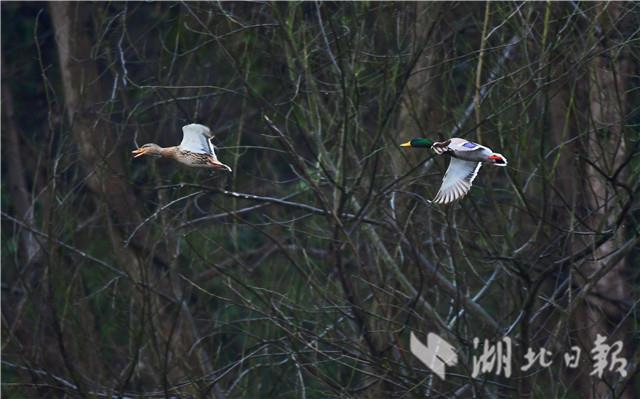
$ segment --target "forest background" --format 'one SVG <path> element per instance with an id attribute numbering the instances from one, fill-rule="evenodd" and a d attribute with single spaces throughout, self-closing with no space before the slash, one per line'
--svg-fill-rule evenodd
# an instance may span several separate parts
<path id="1" fill-rule="evenodd" d="M 2 394 L 8 397 L 115 397 L 312 398 L 337 397 L 638 398 L 638 355 L 640 128 L 640 2 L 384 3 L 171 2 L 43 3 L 2 2 Z M 425 150 L 406 151 L 397 145 L 416 136 L 442 139 L 455 136 L 478 141 L 507 156 L 508 168 L 483 167 L 468 197 L 448 207 L 431 204 L 448 161 Z M 131 150 L 149 141 L 166 146 L 179 144 L 182 124 L 202 122 L 215 132 L 219 158 L 234 169 L 230 174 L 185 168 L 169 160 L 131 159 Z M 408 350 L 411 331 L 423 342 L 431 331 L 458 348 L 459 365 L 447 369 L 447 380 L 438 379 Z M 491 371 L 472 378 L 475 337 L 495 343 L 508 336 L 513 342 L 513 371 L 509 378 Z M 628 361 L 625 378 L 614 369 L 594 377 L 591 351 L 598 334 L 625 344 L 618 354 Z M 528 348 L 551 351 L 552 366 L 521 370 Z M 562 357 L 573 346 L 583 350 L 578 368 L 566 368 Z"/>

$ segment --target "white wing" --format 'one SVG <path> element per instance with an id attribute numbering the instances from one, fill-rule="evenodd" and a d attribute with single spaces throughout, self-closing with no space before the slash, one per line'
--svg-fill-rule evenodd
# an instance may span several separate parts
<path id="1" fill-rule="evenodd" d="M 198 124 L 190 124 L 183 127 L 183 139 L 179 146 L 185 150 L 196 153 L 214 154 L 213 150 L 213 146 L 209 140 L 212 136 L 210 130 L 206 126 Z"/>
<path id="2" fill-rule="evenodd" d="M 448 168 L 444 176 L 442 184 L 434 200 L 435 203 L 446 204 L 452 202 L 465 196 L 468 192 L 482 164 L 483 163 L 466 161 L 452 157 Z"/>

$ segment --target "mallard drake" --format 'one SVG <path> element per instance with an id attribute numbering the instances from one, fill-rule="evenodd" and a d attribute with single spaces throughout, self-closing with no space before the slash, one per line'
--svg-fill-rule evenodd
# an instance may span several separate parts
<path id="1" fill-rule="evenodd" d="M 434 199 L 434 203 L 446 204 L 462 198 L 468 193 L 477 174 L 483 163 L 503 167 L 507 165 L 507 160 L 503 155 L 494 152 L 488 147 L 460 138 L 453 138 L 440 142 L 436 142 L 432 140 L 424 138 L 419 138 L 401 144 L 401 147 L 426 148 L 431 148 L 436 154 L 440 155 L 447 154 L 451 156 L 451 160 L 448 168 L 443 178 L 442 184 Z"/>
<path id="2" fill-rule="evenodd" d="M 233 171 L 230 167 L 220 162 L 215 153 L 214 146 L 211 141 L 213 137 L 208 127 L 196 123 L 183 126 L 183 138 L 181 143 L 177 146 L 163 148 L 154 143 L 145 144 L 132 152 L 135 158 L 145 155 L 154 155 L 173 159 L 185 165 L 192 167 L 208 168 L 218 170 Z"/>

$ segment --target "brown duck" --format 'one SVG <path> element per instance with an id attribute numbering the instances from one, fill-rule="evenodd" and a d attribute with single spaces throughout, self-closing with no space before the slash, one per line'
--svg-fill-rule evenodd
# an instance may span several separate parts
<path id="1" fill-rule="evenodd" d="M 211 141 L 213 137 L 208 127 L 198 124 L 190 124 L 183 127 L 183 141 L 177 146 L 163 148 L 154 143 L 145 144 L 132 152 L 135 158 L 145 155 L 154 155 L 173 159 L 185 165 L 192 167 L 206 168 L 231 172 L 233 170 L 228 166 L 220 162 L 215 153 L 214 146 Z"/>

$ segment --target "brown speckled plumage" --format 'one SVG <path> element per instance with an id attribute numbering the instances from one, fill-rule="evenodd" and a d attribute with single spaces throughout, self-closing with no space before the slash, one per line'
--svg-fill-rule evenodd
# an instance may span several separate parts
<path id="1" fill-rule="evenodd" d="M 217 164 L 221 164 L 209 154 L 196 153 L 189 151 L 179 149 L 174 156 L 174 159 L 188 166 L 195 167 L 199 167 L 210 168 Z"/>
<path id="2" fill-rule="evenodd" d="M 218 170 L 223 170 L 231 172 L 231 168 L 218 160 L 211 142 L 212 136 L 208 128 L 202 125 L 196 124 L 192 124 L 183 127 L 183 139 L 180 145 L 171 147 L 164 148 L 152 143 L 148 143 L 133 151 L 134 157 L 151 154 L 173 159 L 189 167 L 206 168 Z"/>

